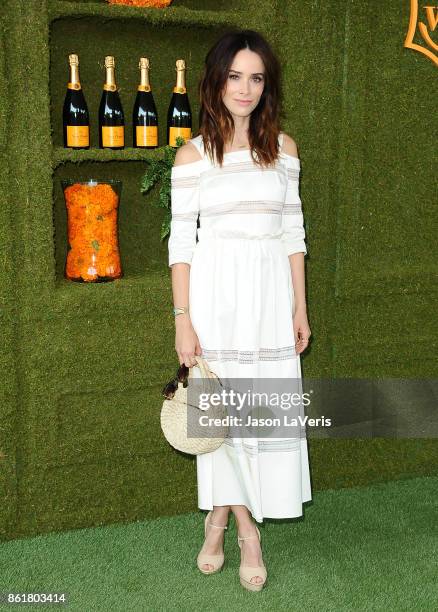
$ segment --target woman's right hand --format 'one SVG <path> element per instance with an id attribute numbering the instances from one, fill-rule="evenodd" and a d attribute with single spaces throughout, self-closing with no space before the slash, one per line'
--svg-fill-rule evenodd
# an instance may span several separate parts
<path id="1" fill-rule="evenodd" d="M 175 347 L 178 357 L 180 365 L 184 363 L 187 367 L 191 367 L 197 365 L 194 355 L 201 355 L 202 351 L 198 337 L 193 327 L 188 314 L 184 313 L 176 316 L 175 323 L 176 328 L 175 343 Z"/>

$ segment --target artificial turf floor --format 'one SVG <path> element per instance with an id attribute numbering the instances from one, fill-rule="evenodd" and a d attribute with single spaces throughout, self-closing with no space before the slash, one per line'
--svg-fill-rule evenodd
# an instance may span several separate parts
<path id="1" fill-rule="evenodd" d="M 83 529 L 0 543 L 0 592 L 66 592 L 68 610 L 103 611 L 219 610 L 262 610 L 369 611 L 438 610 L 438 477 L 423 477 L 351 489 L 331 490 L 314 493 L 312 504 L 306 504 L 304 518 L 288 521 L 267 520 L 260 526 L 264 559 L 268 572 L 268 580 L 262 593 L 249 593 L 240 586 L 238 575 L 239 556 L 234 522 L 231 518 L 225 541 L 225 562 L 223 570 L 216 575 L 204 576 L 197 570 L 195 559 L 203 541 L 203 513 L 199 512 L 133 523 Z M 0 604 L 0 610 L 22 609 L 21 605 Z M 42 609 L 62 609 L 66 607 L 44 605 Z"/>

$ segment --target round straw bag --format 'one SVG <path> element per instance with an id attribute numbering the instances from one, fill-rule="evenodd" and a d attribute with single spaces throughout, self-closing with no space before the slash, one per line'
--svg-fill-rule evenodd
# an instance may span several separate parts
<path id="1" fill-rule="evenodd" d="M 188 375 L 183 381 L 176 379 L 170 383 L 163 389 L 163 393 L 168 399 L 164 400 L 161 410 L 161 427 L 166 440 L 176 449 L 185 453 L 195 455 L 211 452 L 220 447 L 228 433 L 228 426 L 224 420 L 227 415 L 226 409 L 221 405 L 216 406 L 211 405 L 206 409 L 201 409 L 198 405 L 199 393 L 219 393 L 223 388 L 219 378 L 210 369 L 207 362 L 201 356 L 195 356 L 198 365 L 190 368 L 184 366 L 185 370 L 189 370 Z M 205 425 L 199 423 L 199 417 L 206 415 L 209 418 L 221 419 L 221 424 Z M 194 379 L 193 370 L 197 366 L 201 373 L 201 378 L 196 378 L 191 394 L 188 393 L 188 388 Z M 174 387 L 166 395 L 165 390 L 174 383 Z M 188 424 L 190 437 L 187 436 Z"/>

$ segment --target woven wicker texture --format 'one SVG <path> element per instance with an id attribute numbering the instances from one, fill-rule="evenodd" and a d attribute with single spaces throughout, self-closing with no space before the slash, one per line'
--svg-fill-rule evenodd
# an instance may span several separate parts
<path id="1" fill-rule="evenodd" d="M 184 388 L 183 383 L 179 382 L 173 398 L 164 400 L 161 411 L 161 427 L 164 435 L 168 442 L 176 449 L 186 453 L 195 455 L 213 451 L 220 447 L 228 432 L 228 425 L 210 427 L 199 424 L 199 416 L 206 415 L 210 418 L 217 418 L 224 419 L 227 413 L 223 406 L 211 406 L 202 411 L 194 400 L 198 397 L 198 393 L 212 393 L 219 392 L 221 388 L 220 380 L 210 369 L 207 362 L 199 356 L 194 356 L 198 364 L 189 369 L 188 386 Z M 199 368 L 201 375 L 196 381 L 196 392 L 190 394 L 187 389 L 194 381 L 193 371 L 195 367 Z M 189 429 L 190 438 L 188 436 L 188 423 L 190 424 Z"/>

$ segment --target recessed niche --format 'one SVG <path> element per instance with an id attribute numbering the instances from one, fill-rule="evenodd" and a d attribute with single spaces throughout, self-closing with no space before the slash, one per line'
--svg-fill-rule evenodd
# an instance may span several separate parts
<path id="1" fill-rule="evenodd" d="M 204 28 L 185 25 L 169 25 L 165 28 L 154 26 L 138 20 L 118 20 L 105 21 L 92 17 L 58 19 L 51 24 L 50 35 L 50 83 L 52 136 L 54 146 L 63 146 L 62 125 L 62 110 L 68 78 L 68 54 L 73 53 L 79 54 L 81 82 L 89 110 L 91 129 L 91 147 L 98 147 L 98 111 L 105 74 L 104 59 L 106 55 L 115 55 L 116 78 L 124 111 L 126 128 L 125 141 L 126 146 L 132 146 L 132 111 L 136 95 L 139 76 L 138 62 L 141 56 L 149 57 L 151 63 L 150 78 L 158 113 L 159 127 L 159 146 L 166 144 L 166 133 L 167 111 L 176 77 L 175 62 L 177 58 L 185 58 L 187 67 L 186 80 L 193 118 L 193 130 L 196 134 L 199 107 L 197 89 L 202 70 L 205 55 L 210 47 L 223 31 L 218 28 Z"/>
<path id="2" fill-rule="evenodd" d="M 123 182 L 118 214 L 119 246 L 124 277 L 143 277 L 150 272 L 167 270 L 167 260 L 168 254 L 167 239 L 162 243 L 160 238 L 161 226 L 165 212 L 163 208 L 156 207 L 152 202 L 158 198 L 158 187 L 145 196 L 140 191 L 140 180 L 146 169 L 145 162 L 131 162 L 81 163 L 68 163 L 58 167 L 54 174 L 54 207 L 53 211 L 54 227 L 56 278 L 58 284 L 65 284 L 64 267 L 68 249 L 67 236 L 67 215 L 61 181 L 68 178 L 80 181 L 94 178 L 99 180 L 110 179 L 119 179 Z"/>

